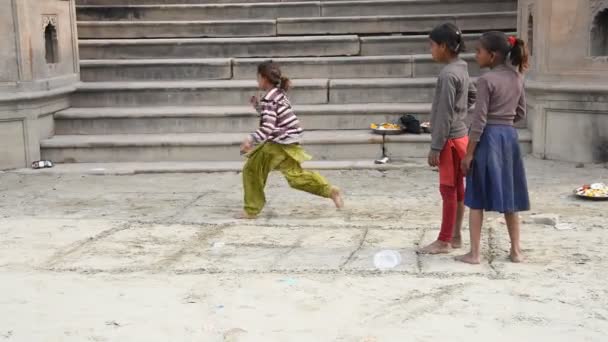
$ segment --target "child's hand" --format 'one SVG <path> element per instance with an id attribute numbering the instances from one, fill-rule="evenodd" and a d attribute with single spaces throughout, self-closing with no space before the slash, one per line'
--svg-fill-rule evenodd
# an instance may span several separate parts
<path id="1" fill-rule="evenodd" d="M 439 151 L 431 150 L 429 153 L 428 158 L 428 162 L 429 166 L 434 167 L 435 167 L 439 166 L 440 162 L 440 153 Z"/>
<path id="2" fill-rule="evenodd" d="M 250 99 L 250 103 L 254 108 L 258 108 L 257 107 L 259 103 L 259 101 L 257 97 L 258 96 L 252 96 Z"/>
<path id="3" fill-rule="evenodd" d="M 461 170 L 463 174 L 463 175 L 467 175 L 469 173 L 473 159 L 473 156 L 471 156 L 467 155 L 461 162 Z"/>
<path id="4" fill-rule="evenodd" d="M 240 147 L 240 150 L 241 154 L 245 154 L 251 151 L 253 147 L 253 144 L 252 139 L 249 135 L 242 143 Z"/>

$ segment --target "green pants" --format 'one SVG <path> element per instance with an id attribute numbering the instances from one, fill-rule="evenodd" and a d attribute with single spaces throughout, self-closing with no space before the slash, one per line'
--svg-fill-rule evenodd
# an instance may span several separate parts
<path id="1" fill-rule="evenodd" d="M 267 142 L 257 148 L 249 154 L 248 159 L 243 169 L 244 204 L 244 208 L 247 214 L 252 215 L 258 215 L 262 210 L 266 202 L 264 191 L 268 176 L 271 171 L 276 170 L 280 171 L 284 176 L 292 188 L 310 193 L 319 196 L 327 198 L 331 196 L 332 188 L 328 181 L 318 173 L 301 169 L 301 162 L 310 158 L 299 145 L 284 145 Z"/>

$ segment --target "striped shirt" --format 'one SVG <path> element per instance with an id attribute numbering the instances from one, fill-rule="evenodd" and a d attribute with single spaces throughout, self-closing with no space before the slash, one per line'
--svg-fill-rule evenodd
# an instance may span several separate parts
<path id="1" fill-rule="evenodd" d="M 260 126 L 252 135 L 253 140 L 258 144 L 269 141 L 281 144 L 293 144 L 300 143 L 303 135 L 303 129 L 295 113 L 292 108 L 291 104 L 284 91 L 278 88 L 273 88 L 261 99 L 256 109 L 260 115 Z"/>

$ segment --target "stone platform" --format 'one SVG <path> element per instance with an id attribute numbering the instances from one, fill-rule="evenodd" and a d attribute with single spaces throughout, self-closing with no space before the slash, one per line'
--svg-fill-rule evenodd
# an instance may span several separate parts
<path id="1" fill-rule="evenodd" d="M 606 278 L 606 203 L 581 201 L 570 196 L 572 188 L 589 181 L 607 181 L 604 166 L 578 168 L 574 165 L 530 159 L 526 161 L 534 212 L 523 213 L 522 240 L 527 263 L 516 265 L 507 262 L 508 234 L 499 215 L 487 215 L 483 235 L 483 264 L 475 267 L 452 261 L 458 250 L 446 256 L 419 256 L 415 248 L 433 240 L 438 233 L 440 206 L 436 172 L 420 167 L 389 171 L 322 171 L 330 180 L 345 190 L 346 210 L 337 213 L 330 202 L 290 190 L 278 174 L 271 176 L 268 188 L 268 207 L 259 220 L 242 221 L 232 218 L 240 209 L 242 196 L 239 173 L 138 175 L 98 175 L 22 172 L 0 173 L 0 290 L 3 294 L 0 336 L 8 341 L 36 341 L 40 340 L 85 341 L 340 341 L 368 342 L 413 340 L 530 341 L 529 336 L 542 336 L 557 341 L 604 341 L 608 336 Z M 401 252 L 402 264 L 382 272 L 373 265 L 374 254 L 387 248 Z M 560 222 L 573 224 L 570 231 L 539 224 L 533 214 L 558 215 Z"/>

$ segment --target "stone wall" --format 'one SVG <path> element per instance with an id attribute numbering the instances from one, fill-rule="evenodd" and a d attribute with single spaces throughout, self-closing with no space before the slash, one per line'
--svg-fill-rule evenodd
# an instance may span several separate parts
<path id="1" fill-rule="evenodd" d="M 608 162 L 608 56 L 598 55 L 606 52 L 601 45 L 608 40 L 606 27 L 608 0 L 519 0 L 519 32 L 523 39 L 527 40 L 532 47 L 532 68 L 528 76 L 527 87 L 529 100 L 530 126 L 533 132 L 533 153 L 538 156 L 544 158 L 578 162 Z"/>
<path id="2" fill-rule="evenodd" d="M 0 3 L 0 34 L 3 38 L 0 42 L 0 169 L 24 167 L 40 156 L 39 140 L 53 135 L 53 113 L 69 106 L 69 95 L 74 89 L 79 80 L 78 51 L 76 33 L 74 0 L 5 0 Z"/>

